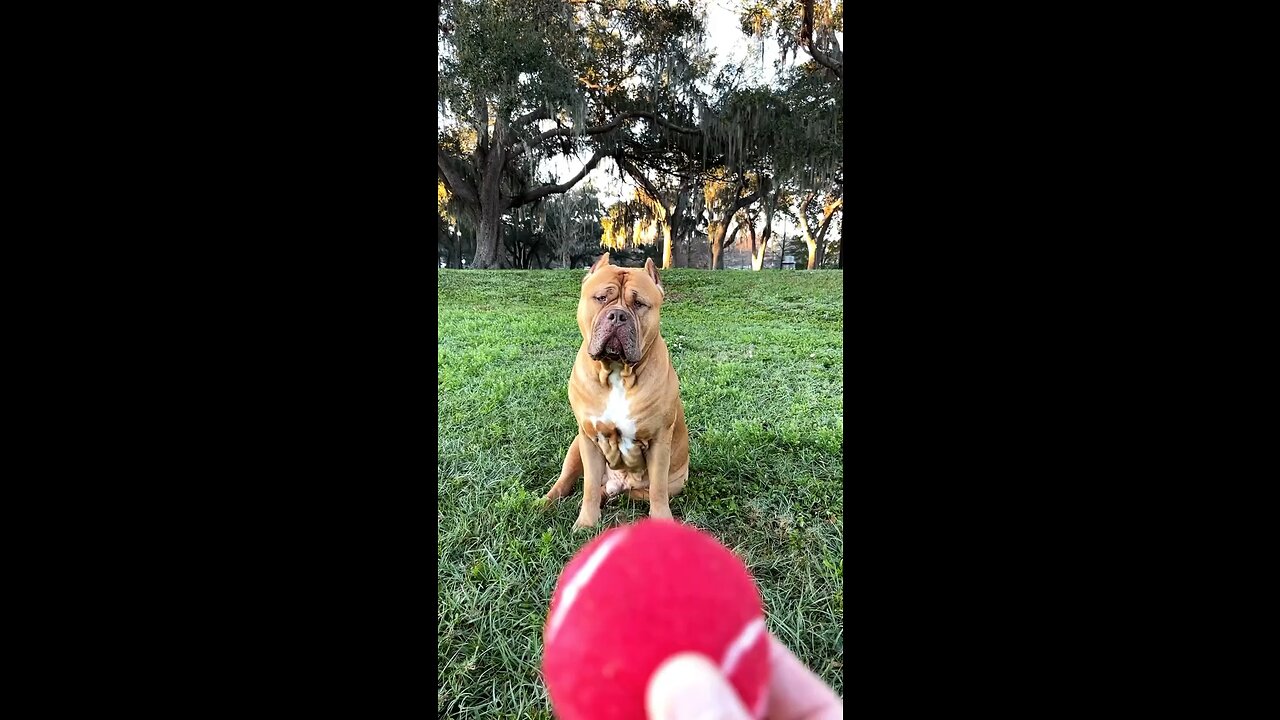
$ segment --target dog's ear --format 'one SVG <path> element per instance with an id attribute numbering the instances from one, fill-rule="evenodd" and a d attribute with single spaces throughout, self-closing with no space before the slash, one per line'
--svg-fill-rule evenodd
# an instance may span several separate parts
<path id="1" fill-rule="evenodd" d="M 652 258 L 648 258 L 644 267 L 646 274 L 651 278 L 662 294 L 665 298 L 665 289 L 659 277 L 656 266 L 653 262 Z"/>
<path id="2" fill-rule="evenodd" d="M 606 252 L 592 265 L 583 279 L 584 280 L 589 277 L 600 269 L 610 264 L 609 252 Z"/>

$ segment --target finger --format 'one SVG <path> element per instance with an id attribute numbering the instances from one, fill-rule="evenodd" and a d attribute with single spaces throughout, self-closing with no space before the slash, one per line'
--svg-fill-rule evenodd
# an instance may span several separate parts
<path id="1" fill-rule="evenodd" d="M 841 699 L 815 674 L 806 666 L 783 644 L 770 633 L 770 697 L 767 716 L 770 720 L 841 720 L 843 716 L 843 704 Z"/>
<path id="2" fill-rule="evenodd" d="M 752 720 L 733 689 L 714 664 L 702 655 L 686 653 L 672 657 L 660 666 L 651 679 L 646 692 L 646 709 L 649 720 Z"/>

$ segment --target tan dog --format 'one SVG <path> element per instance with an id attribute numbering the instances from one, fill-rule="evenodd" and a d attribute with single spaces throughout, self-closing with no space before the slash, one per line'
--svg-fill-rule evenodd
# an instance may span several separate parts
<path id="1" fill-rule="evenodd" d="M 626 490 L 629 497 L 650 501 L 650 517 L 671 519 L 669 499 L 682 489 L 688 476 L 689 440 L 679 389 L 679 382 L 660 331 L 659 314 L 665 293 L 651 258 L 642 270 L 610 266 L 607 252 L 590 269 L 582 284 L 577 319 L 583 338 L 568 385 L 569 400 L 580 429 L 564 459 L 562 473 L 543 500 L 549 503 L 570 493 L 578 477 L 584 477 L 584 496 L 575 529 L 591 528 L 599 522 L 602 493 L 610 497 Z"/>

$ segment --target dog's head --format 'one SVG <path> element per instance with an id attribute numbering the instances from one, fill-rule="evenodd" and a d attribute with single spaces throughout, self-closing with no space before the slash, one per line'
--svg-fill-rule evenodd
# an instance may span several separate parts
<path id="1" fill-rule="evenodd" d="M 642 269 L 616 267 L 609 264 L 609 253 L 604 253 L 591 268 L 583 281 L 577 317 L 590 356 L 595 360 L 605 362 L 622 362 L 633 365 L 639 362 L 659 334 L 659 314 L 665 292 L 651 258 Z"/>

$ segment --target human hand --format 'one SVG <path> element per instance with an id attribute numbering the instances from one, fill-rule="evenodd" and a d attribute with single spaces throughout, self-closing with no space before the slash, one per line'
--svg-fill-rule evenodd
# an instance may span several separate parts
<path id="1" fill-rule="evenodd" d="M 702 655 L 686 653 L 672 657 L 660 666 L 650 681 L 646 697 L 646 710 L 649 720 L 755 720 L 716 665 Z M 762 717 L 768 720 L 843 720 L 843 701 L 783 644 L 769 633 L 770 683 L 766 710 Z"/>

